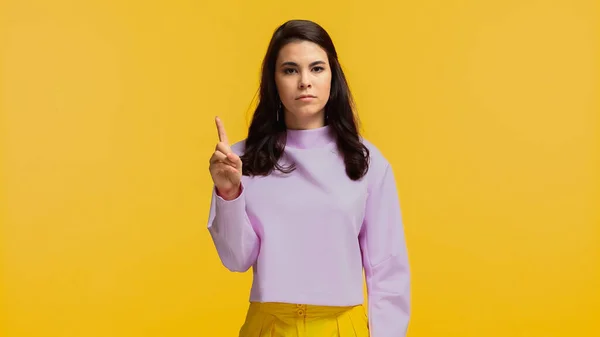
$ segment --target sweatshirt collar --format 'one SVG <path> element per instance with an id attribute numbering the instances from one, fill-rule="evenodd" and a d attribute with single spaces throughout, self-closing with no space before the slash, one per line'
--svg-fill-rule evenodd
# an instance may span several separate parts
<path id="1" fill-rule="evenodd" d="M 304 130 L 288 129 L 286 131 L 287 138 L 286 141 L 286 146 L 295 148 L 306 149 L 323 147 L 333 142 L 334 138 L 330 125 L 326 125 L 318 128 Z"/>

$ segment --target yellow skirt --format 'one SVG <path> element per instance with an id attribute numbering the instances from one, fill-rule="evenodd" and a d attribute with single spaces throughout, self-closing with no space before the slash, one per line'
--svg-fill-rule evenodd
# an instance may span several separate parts
<path id="1" fill-rule="evenodd" d="M 245 321 L 240 331 L 239 337 L 369 337 L 368 321 L 363 305 L 343 307 L 306 305 L 282 303 L 265 303 L 251 302 Z"/>

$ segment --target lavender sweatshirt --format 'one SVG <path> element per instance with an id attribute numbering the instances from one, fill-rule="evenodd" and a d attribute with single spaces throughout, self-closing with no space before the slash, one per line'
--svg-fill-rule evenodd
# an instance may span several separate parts
<path id="1" fill-rule="evenodd" d="M 360 181 L 353 181 L 347 177 L 343 161 L 336 148 L 336 144 L 328 125 L 317 129 L 287 131 L 287 142 L 281 164 L 295 163 L 297 169 L 288 175 L 277 171 L 265 177 L 242 176 L 242 191 L 238 198 L 227 202 L 213 191 L 209 215 L 208 228 L 222 263 L 231 271 L 243 272 L 253 267 L 253 281 L 249 301 L 339 306 L 363 304 L 363 267 L 365 272 L 368 297 L 368 314 L 371 337 L 401 337 L 406 335 L 409 318 L 410 276 L 401 212 L 393 171 L 389 163 L 374 145 L 363 139 L 371 154 L 369 171 Z M 244 150 L 244 140 L 231 146 L 233 151 L 240 156 Z"/>

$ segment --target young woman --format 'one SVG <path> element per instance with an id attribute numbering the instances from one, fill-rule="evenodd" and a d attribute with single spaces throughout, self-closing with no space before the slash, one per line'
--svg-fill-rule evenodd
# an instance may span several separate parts
<path id="1" fill-rule="evenodd" d="M 395 179 L 390 164 L 376 147 L 359 135 L 351 94 L 332 42 L 327 32 L 315 22 L 294 19 L 283 24 L 274 32 L 263 62 L 259 101 L 246 139 L 230 146 L 222 121 L 216 117 L 219 141 L 210 160 L 210 171 L 214 184 L 208 227 L 222 263 L 231 271 L 243 272 L 252 267 L 254 276 L 250 296 L 250 307 L 240 333 L 241 337 L 287 336 L 396 337 L 405 336 L 409 319 L 409 268 Z M 366 277 L 368 297 L 368 318 L 363 305 L 363 269 Z"/>

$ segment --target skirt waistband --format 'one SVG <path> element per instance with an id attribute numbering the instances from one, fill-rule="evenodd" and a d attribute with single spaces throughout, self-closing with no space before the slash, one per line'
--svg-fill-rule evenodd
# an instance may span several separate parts
<path id="1" fill-rule="evenodd" d="M 334 336 L 345 337 L 369 337 L 368 319 L 363 305 L 345 306 L 324 306 L 268 302 L 264 303 L 258 302 L 251 302 L 245 322 L 240 331 L 239 337 L 266 337 L 270 336 L 293 337 Z"/>
<path id="2" fill-rule="evenodd" d="M 362 305 L 361 304 L 349 306 L 324 306 L 316 305 L 296 304 L 272 302 L 250 302 L 250 311 L 257 311 L 269 314 L 281 318 L 286 318 L 291 319 L 295 318 L 316 319 L 339 315 Z"/>

